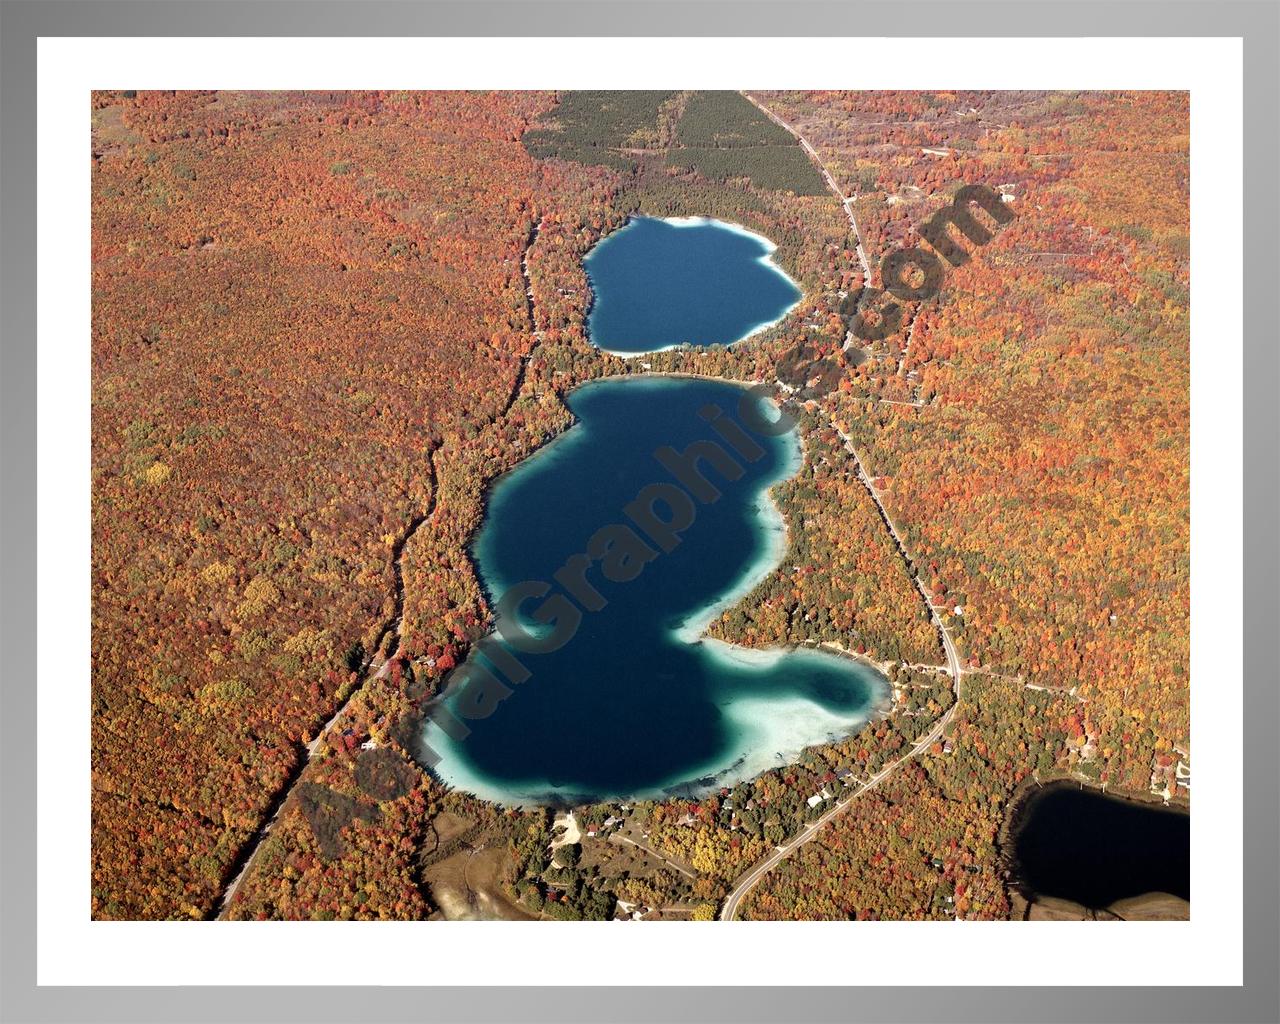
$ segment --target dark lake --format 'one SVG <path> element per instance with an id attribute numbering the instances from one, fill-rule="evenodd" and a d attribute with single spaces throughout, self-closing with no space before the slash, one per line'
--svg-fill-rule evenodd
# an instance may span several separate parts
<path id="1" fill-rule="evenodd" d="M 801 297 L 801 291 L 769 257 L 775 247 L 767 239 L 739 227 L 703 218 L 675 219 L 635 218 L 595 246 L 584 260 L 594 298 L 588 321 L 588 334 L 594 344 L 615 354 L 632 355 L 673 347 L 686 342 L 701 346 L 733 343 L 782 318 Z"/>
<path id="2" fill-rule="evenodd" d="M 1064 898 L 1100 910 L 1121 899 L 1159 891 L 1190 900 L 1190 817 L 1185 812 L 1113 797 L 1069 783 L 1054 783 L 1032 793 L 1017 810 L 1013 827 L 1012 848 L 1015 881 L 1026 894 Z"/>
<path id="3" fill-rule="evenodd" d="M 545 636 L 558 624 L 532 622 L 543 601 L 571 593 L 555 574 L 606 525 L 638 526 L 624 510 L 648 484 L 689 489 L 654 454 L 666 445 L 681 453 L 697 441 L 720 441 L 705 416 L 713 406 L 757 444 L 754 461 L 734 455 L 743 472 L 735 481 L 702 461 L 699 469 L 721 497 L 687 501 L 694 514 L 668 553 L 648 537 L 649 561 L 638 555 L 636 578 L 610 582 L 597 561 L 585 574 L 604 607 L 582 611 L 580 624 L 562 648 L 548 653 L 532 653 L 501 643 L 530 674 L 492 707 L 490 716 L 464 721 L 472 732 L 457 742 L 432 721 L 423 735 L 442 759 L 435 770 L 447 783 L 505 804 L 556 803 L 698 792 L 745 778 L 792 759 L 803 747 L 853 732 L 885 697 L 887 684 L 874 669 L 835 654 L 809 650 L 754 652 L 699 638 L 708 621 L 775 567 L 785 550 L 785 532 L 766 489 L 800 468 L 799 445 L 792 433 L 771 437 L 751 431 L 737 411 L 746 389 L 710 380 L 634 377 L 589 384 L 572 393 L 568 403 L 580 422 L 496 484 L 472 552 L 493 602 L 521 581 L 546 581 L 551 591 L 523 605 L 519 621 Z M 475 653 L 464 668 L 485 667 L 511 679 L 494 657 Z M 657 500 L 647 504 L 662 519 L 674 518 L 670 506 Z M 456 679 L 444 704 L 458 712 Z"/>

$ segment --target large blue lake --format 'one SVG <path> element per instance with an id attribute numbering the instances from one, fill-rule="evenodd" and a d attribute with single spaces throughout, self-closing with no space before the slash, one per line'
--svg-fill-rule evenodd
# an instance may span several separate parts
<path id="1" fill-rule="evenodd" d="M 766 488 L 801 468 L 795 435 L 767 436 L 749 409 L 738 409 L 745 389 L 711 380 L 635 377 L 587 384 L 568 398 L 579 423 L 496 483 L 472 553 L 494 604 L 517 583 L 542 581 L 516 618 L 537 639 L 564 641 L 556 650 L 534 654 L 503 640 L 472 658 L 452 677 L 444 704 L 470 732 L 459 740 L 430 720 L 423 736 L 440 758 L 435 771 L 448 783 L 505 804 L 570 804 L 592 800 L 694 793 L 747 778 L 792 759 L 803 747 L 847 734 L 862 724 L 887 693 L 883 677 L 851 659 L 813 650 L 754 652 L 699 638 L 705 625 L 775 567 L 785 550 L 785 530 Z M 717 442 L 730 461 L 707 455 L 695 465 L 718 498 L 669 458 L 700 442 Z M 486 691 L 479 669 L 489 670 L 502 688 Z M 738 452 L 715 431 L 715 423 L 738 443 Z M 486 717 L 465 717 L 471 700 Z M 675 523 L 667 534 L 654 524 L 666 520 Z M 666 465 L 654 453 L 670 447 Z"/>
<path id="2" fill-rule="evenodd" d="M 631 355 L 670 348 L 685 343 L 702 346 L 733 343 L 781 319 L 801 298 L 801 290 L 770 258 L 775 246 L 767 239 L 739 227 L 703 218 L 677 219 L 635 218 L 595 246 L 584 260 L 594 299 L 588 319 L 588 335 L 596 346 L 616 354 Z"/>

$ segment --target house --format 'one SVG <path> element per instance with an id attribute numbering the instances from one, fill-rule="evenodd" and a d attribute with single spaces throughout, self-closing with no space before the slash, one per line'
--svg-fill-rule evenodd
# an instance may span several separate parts
<path id="1" fill-rule="evenodd" d="M 366 750 L 373 750 L 377 749 L 377 742 L 370 738 L 361 744 L 361 749 Z"/>

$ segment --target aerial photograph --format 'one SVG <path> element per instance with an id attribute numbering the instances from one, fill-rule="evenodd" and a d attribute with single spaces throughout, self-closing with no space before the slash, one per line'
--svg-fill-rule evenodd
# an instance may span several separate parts
<path id="1" fill-rule="evenodd" d="M 92 103 L 92 853 L 89 915 L 95 920 L 702 921 L 1190 920 L 1190 114 L 1186 91 L 675 91 L 94 91 Z"/>

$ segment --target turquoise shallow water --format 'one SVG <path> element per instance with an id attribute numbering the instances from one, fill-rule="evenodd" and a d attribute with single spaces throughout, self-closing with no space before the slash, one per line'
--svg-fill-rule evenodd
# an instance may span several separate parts
<path id="1" fill-rule="evenodd" d="M 555 803 L 694 792 L 746 778 L 793 758 L 804 746 L 847 734 L 864 721 L 886 691 L 884 679 L 867 666 L 823 651 L 753 652 L 697 638 L 716 608 L 747 589 L 778 563 L 784 539 L 778 515 L 764 492 L 800 466 L 795 436 L 768 437 L 750 431 L 737 411 L 745 389 L 717 381 L 635 377 L 589 384 L 569 396 L 579 424 L 496 483 L 473 553 L 493 602 L 522 581 L 544 581 L 550 590 L 522 606 L 520 620 L 545 637 L 557 623 L 534 627 L 532 615 L 557 594 L 580 611 L 581 621 L 561 648 L 548 653 L 528 653 L 504 642 L 493 657 L 476 653 L 464 668 L 489 668 L 510 694 L 484 703 L 487 717 L 466 720 L 456 677 L 445 703 L 471 731 L 463 740 L 453 739 L 433 721 L 425 730 L 427 745 L 441 757 L 435 771 L 447 782 L 502 803 Z M 693 516 L 666 550 L 625 511 L 647 485 L 679 487 Z M 615 543 L 625 525 L 640 544 L 631 579 L 607 579 L 598 560 L 584 573 L 590 592 L 573 573 L 557 580 L 556 571 L 592 546 L 593 534 L 612 524 Z M 654 455 L 666 446 L 672 456 L 706 440 L 717 442 L 742 475 L 732 480 L 703 461 L 680 477 Z M 713 406 L 758 446 L 751 460 L 733 452 L 705 417 Z M 642 505 L 661 519 L 673 519 L 673 507 L 658 500 Z M 511 655 L 529 677 L 515 684 L 505 655 Z M 701 475 L 720 496 L 712 499 L 697 481 Z"/>
<path id="2" fill-rule="evenodd" d="M 733 225 L 702 218 L 670 220 L 634 217 L 624 228 L 607 237 L 589 253 L 584 263 L 590 279 L 594 300 L 588 320 L 588 334 L 594 343 L 607 351 L 628 355 L 664 349 L 687 342 L 695 345 L 730 344 L 780 319 L 802 297 L 799 288 L 769 258 L 775 247 L 765 238 Z"/>

